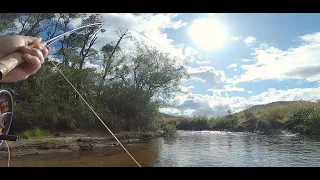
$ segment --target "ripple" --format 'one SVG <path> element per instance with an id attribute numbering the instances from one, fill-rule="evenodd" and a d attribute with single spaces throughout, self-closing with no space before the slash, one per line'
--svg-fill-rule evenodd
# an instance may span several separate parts
<path id="1" fill-rule="evenodd" d="M 275 136 L 257 135 L 250 133 L 245 133 L 218 131 L 179 131 L 179 135 L 175 142 L 165 147 L 168 153 L 163 154 L 159 153 L 159 158 L 168 159 L 168 156 L 180 163 L 175 163 L 171 162 L 171 164 L 179 164 L 179 166 L 245 166 L 249 167 L 256 166 L 275 166 L 279 167 L 298 166 L 320 166 L 320 143 L 298 136 L 295 134 L 284 133 L 283 135 Z"/>

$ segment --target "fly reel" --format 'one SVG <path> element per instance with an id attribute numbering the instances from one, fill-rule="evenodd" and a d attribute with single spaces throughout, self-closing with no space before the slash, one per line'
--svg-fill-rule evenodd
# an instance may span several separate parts
<path id="1" fill-rule="evenodd" d="M 3 142 L 6 141 L 17 141 L 18 136 L 8 135 L 11 125 L 13 118 L 14 105 L 13 98 L 11 94 L 8 90 L 0 90 L 0 146 L 2 146 Z"/>

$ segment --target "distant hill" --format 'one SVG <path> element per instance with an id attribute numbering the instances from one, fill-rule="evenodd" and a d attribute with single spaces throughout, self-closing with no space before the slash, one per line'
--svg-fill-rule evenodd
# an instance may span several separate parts
<path id="1" fill-rule="evenodd" d="M 303 102 L 312 103 L 316 103 L 314 102 L 304 101 L 300 100 L 302 101 L 278 101 L 270 103 L 264 104 L 255 105 L 251 107 L 237 113 L 234 114 L 236 114 L 241 113 L 245 111 L 256 111 L 258 109 L 262 109 L 267 108 L 272 106 L 281 105 L 286 105 L 298 102 Z M 171 119 L 180 118 L 189 118 L 187 117 L 179 116 L 175 116 L 162 113 L 164 115 L 165 119 L 170 121 Z"/>
<path id="2" fill-rule="evenodd" d="M 268 108 L 269 107 L 277 105 L 286 105 L 298 102 L 307 102 L 309 101 L 278 101 L 274 102 L 266 104 L 255 105 L 243 111 L 254 111 L 258 109 Z M 308 102 L 310 103 L 314 103 L 315 102 Z M 243 112 L 242 110 L 241 112 Z"/>
<path id="3" fill-rule="evenodd" d="M 167 122 L 174 121 L 178 119 L 183 118 L 184 119 L 189 117 L 180 116 L 176 116 L 170 115 L 163 113 L 162 113 L 164 117 L 164 122 Z"/>

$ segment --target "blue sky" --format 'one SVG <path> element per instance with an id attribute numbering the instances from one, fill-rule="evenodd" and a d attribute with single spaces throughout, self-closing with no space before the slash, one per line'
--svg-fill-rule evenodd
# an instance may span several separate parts
<path id="1" fill-rule="evenodd" d="M 224 115 L 229 107 L 234 112 L 242 110 L 253 105 L 268 103 L 275 101 L 307 100 L 314 101 L 319 98 L 320 58 L 320 25 L 316 20 L 320 18 L 320 14 L 253 14 L 228 14 L 103 14 L 107 30 L 101 38 L 103 42 L 118 39 L 113 30 L 112 22 L 140 31 L 159 44 L 163 50 L 179 56 L 185 63 L 192 78 L 183 81 L 181 87 L 184 91 L 169 100 L 173 106 L 161 109 L 165 113 L 174 115 L 189 116 L 198 115 L 215 116 Z M 215 48 L 207 50 L 197 43 L 196 35 L 208 43 L 218 42 L 220 37 L 225 37 L 223 42 Z M 195 25 L 201 18 L 206 25 L 202 27 Z M 196 30 L 193 36 L 188 33 L 192 27 Z M 221 28 L 210 27 L 216 23 L 221 24 Z M 129 46 L 130 43 L 123 42 L 122 46 Z M 152 41 L 144 40 L 151 45 L 155 45 Z M 144 39 L 139 34 L 134 36 Z M 223 34 L 222 29 L 227 29 Z"/>

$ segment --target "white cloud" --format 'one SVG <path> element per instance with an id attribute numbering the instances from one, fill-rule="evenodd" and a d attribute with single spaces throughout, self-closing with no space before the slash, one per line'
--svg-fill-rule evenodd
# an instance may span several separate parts
<path id="1" fill-rule="evenodd" d="M 320 41 L 320 32 L 318 32 L 311 34 L 307 34 L 303 36 L 300 36 L 299 38 L 304 41 L 307 42 L 312 43 L 310 44 L 315 43 L 319 43 Z"/>
<path id="2" fill-rule="evenodd" d="M 175 97 L 173 99 L 176 103 L 174 107 L 166 108 L 161 110 L 162 112 L 173 115 L 185 116 L 204 115 L 211 117 L 222 116 L 227 114 L 227 109 L 229 106 L 232 112 L 238 112 L 243 110 L 251 106 L 261 104 L 265 104 L 277 101 L 297 101 L 302 99 L 308 101 L 315 101 L 320 98 L 320 87 L 316 88 L 297 88 L 285 90 L 278 90 L 271 88 L 264 92 L 257 95 L 246 98 L 242 97 L 230 97 L 226 93 L 223 97 L 221 92 L 215 92 L 211 95 L 194 94 L 190 92 L 183 94 L 179 94 Z M 247 91 L 248 93 L 251 91 Z"/>
<path id="3" fill-rule="evenodd" d="M 242 59 L 243 62 L 250 62 L 252 60 L 248 59 Z"/>
<path id="4" fill-rule="evenodd" d="M 228 92 L 237 91 L 245 91 L 245 89 L 243 88 L 236 87 L 229 85 L 222 85 L 224 86 L 220 86 L 216 88 L 210 89 L 208 89 L 208 91 L 212 91 L 214 93 Z"/>
<path id="5" fill-rule="evenodd" d="M 175 108 L 161 108 L 161 110 L 160 111 L 165 114 L 177 116 L 183 116 L 181 115 L 186 116 L 190 116 L 185 114 L 186 113 L 182 114 L 179 112 L 181 111 Z"/>
<path id="6" fill-rule="evenodd" d="M 203 67 L 195 68 L 188 68 L 188 72 L 191 76 L 191 78 L 197 80 L 214 85 L 218 85 L 226 81 L 226 79 L 225 74 L 223 70 L 216 70 L 214 67 L 210 66 L 201 66 Z"/>
<path id="7" fill-rule="evenodd" d="M 233 82 L 243 82 L 260 80 L 271 79 L 277 80 L 292 79 L 305 80 L 311 82 L 315 82 L 319 81 L 320 77 L 320 62 L 318 57 L 320 57 L 320 32 L 312 34 L 307 34 L 298 38 L 303 42 L 301 44 L 295 47 L 292 47 L 286 50 L 282 50 L 279 48 L 266 44 L 262 44 L 257 48 L 253 49 L 254 64 L 246 65 L 242 65 L 241 68 L 245 70 L 244 74 L 233 78 Z"/>
<path id="8" fill-rule="evenodd" d="M 243 37 L 239 36 L 235 36 L 237 37 L 232 37 L 232 40 L 238 41 Z"/>
<path id="9" fill-rule="evenodd" d="M 91 63 L 87 61 L 86 61 L 84 65 L 85 68 L 95 68 L 96 70 L 96 72 L 103 72 L 103 67 L 100 65 Z"/>
<path id="10" fill-rule="evenodd" d="M 156 46 L 155 42 L 160 45 L 163 49 L 171 53 L 179 55 L 181 54 L 181 48 L 179 53 L 173 43 L 173 40 L 169 39 L 166 34 L 162 32 L 165 29 L 171 28 L 172 29 L 178 29 L 188 24 L 179 20 L 173 20 L 180 14 L 175 14 L 171 13 L 167 14 L 144 14 L 134 15 L 130 13 L 104 13 L 103 18 L 105 22 L 105 26 L 103 28 L 112 30 L 112 25 L 114 30 L 116 24 L 123 27 L 128 27 L 137 31 L 143 34 L 151 39 L 148 39 L 135 31 L 131 31 L 132 35 L 137 38 L 142 39 L 147 43 L 152 46 Z M 107 38 L 104 32 L 103 37 Z M 116 33 L 111 33 L 115 36 L 116 36 Z"/>
<path id="11" fill-rule="evenodd" d="M 235 69 L 239 66 L 235 63 L 231 64 L 226 68 L 228 69 L 233 68 L 231 69 Z"/>
<path id="12" fill-rule="evenodd" d="M 252 94 L 254 92 L 252 91 L 247 91 L 247 93 Z"/>
<path id="13" fill-rule="evenodd" d="M 210 61 L 196 61 L 197 64 L 201 65 L 206 64 L 210 64 Z"/>
<path id="14" fill-rule="evenodd" d="M 193 86 L 186 86 L 188 87 L 184 86 L 181 86 L 181 92 L 184 93 L 191 93 L 192 91 L 195 87 Z"/>
<path id="15" fill-rule="evenodd" d="M 227 106 L 224 106 L 226 101 L 219 100 L 221 99 L 221 98 L 214 96 L 205 95 L 189 93 L 185 93 L 187 94 L 181 94 L 176 96 L 173 100 L 175 102 L 175 106 L 174 107 L 161 109 L 162 112 L 165 113 L 178 116 L 192 116 L 196 115 L 198 116 L 202 115 L 211 116 L 219 116 L 224 115 L 227 111 Z"/>
<path id="16" fill-rule="evenodd" d="M 187 61 L 192 62 L 194 62 L 196 58 L 200 58 L 197 56 L 199 56 L 199 52 L 196 50 L 192 48 L 188 47 L 187 46 L 184 50 L 185 57 Z"/>
<path id="17" fill-rule="evenodd" d="M 251 46 L 256 40 L 256 38 L 252 36 L 247 37 L 243 42 L 248 46 Z"/>
<path id="18" fill-rule="evenodd" d="M 270 88 L 266 91 L 258 95 L 248 98 L 248 102 L 252 104 L 264 104 L 273 102 L 278 101 L 297 101 L 302 99 L 304 100 L 311 101 L 315 101 L 320 97 L 319 90 L 320 92 L 320 87 L 316 88 L 298 88 L 283 90 L 279 90 L 272 88 Z"/>

